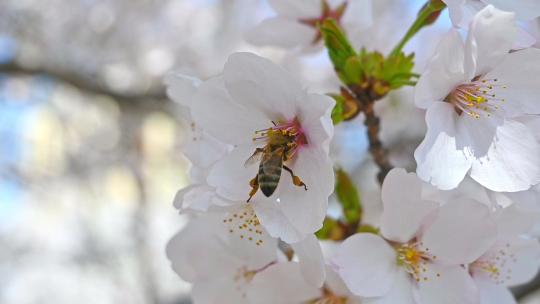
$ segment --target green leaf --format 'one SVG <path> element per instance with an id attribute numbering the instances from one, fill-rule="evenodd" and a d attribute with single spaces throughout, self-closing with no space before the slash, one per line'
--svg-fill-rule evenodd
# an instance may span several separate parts
<path id="1" fill-rule="evenodd" d="M 356 53 L 342 30 L 338 25 L 335 20 L 331 19 L 325 19 L 320 28 L 320 30 L 327 48 L 329 56 L 333 64 L 335 69 L 339 72 L 343 72 L 347 59 L 351 57 L 356 55 Z"/>
<path id="2" fill-rule="evenodd" d="M 349 83 L 350 84 L 354 84 L 359 83 L 362 78 L 363 74 L 363 69 L 361 59 L 357 56 L 352 56 L 347 59 L 344 66 L 344 74 L 345 78 Z"/>
<path id="3" fill-rule="evenodd" d="M 336 185 L 335 190 L 338 200 L 342 206 L 344 217 L 347 223 L 355 225 L 359 223 L 361 219 L 362 215 L 362 209 L 359 194 L 353 182 L 347 174 L 346 172 L 339 168 L 336 172 Z"/>

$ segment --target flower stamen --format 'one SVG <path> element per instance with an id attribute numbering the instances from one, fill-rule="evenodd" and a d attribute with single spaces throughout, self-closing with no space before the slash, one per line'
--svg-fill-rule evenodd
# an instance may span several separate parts
<path id="1" fill-rule="evenodd" d="M 427 273 L 429 263 L 436 259 L 437 257 L 429 253 L 429 248 L 422 248 L 423 244 L 420 242 L 413 242 L 400 245 L 396 250 L 397 252 L 397 257 L 398 265 L 403 266 L 408 273 L 410 273 L 414 280 L 418 282 L 428 280 Z M 441 274 L 437 274 L 438 278 Z"/>
<path id="2" fill-rule="evenodd" d="M 457 113 L 459 114 L 464 113 L 478 119 L 484 114 L 486 117 L 490 117 L 494 112 L 500 108 L 500 104 L 507 101 L 503 98 L 499 98 L 493 92 L 494 89 L 506 89 L 506 86 L 498 84 L 498 79 L 484 79 L 478 78 L 468 83 L 462 84 L 456 87 L 448 96 L 446 100 L 454 105 Z"/>
<path id="3" fill-rule="evenodd" d="M 251 205 L 245 205 L 245 207 L 229 214 L 224 220 L 223 218 L 223 223 L 226 224 L 229 233 L 234 234 L 238 234 L 239 239 L 245 240 L 249 242 L 253 242 L 257 247 L 263 244 L 264 240 L 262 239 L 263 235 L 263 231 L 260 222 L 255 213 Z"/>
<path id="4" fill-rule="evenodd" d="M 511 279 L 512 273 L 511 274 L 512 265 L 510 264 L 518 262 L 514 254 L 508 251 L 510 244 L 506 244 L 505 246 L 500 246 L 495 250 L 493 250 L 468 266 L 471 273 L 481 273 L 485 274 L 496 284 L 502 284 Z"/>

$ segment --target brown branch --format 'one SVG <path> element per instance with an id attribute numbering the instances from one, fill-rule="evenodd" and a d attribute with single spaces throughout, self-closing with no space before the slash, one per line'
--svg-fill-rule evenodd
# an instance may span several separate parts
<path id="1" fill-rule="evenodd" d="M 371 83 L 368 87 L 351 86 L 349 89 L 356 100 L 359 104 L 360 111 L 364 113 L 365 117 L 364 124 L 367 128 L 369 146 L 369 150 L 372 156 L 374 161 L 379 168 L 379 172 L 377 176 L 379 183 L 381 184 L 388 173 L 393 167 L 390 162 L 388 156 L 388 151 L 384 147 L 379 137 L 380 129 L 380 120 L 374 110 L 374 105 L 376 101 L 381 99 L 384 95 L 377 94 L 373 89 Z"/>
<path id="2" fill-rule="evenodd" d="M 43 75 L 71 85 L 85 91 L 93 93 L 97 95 L 106 95 L 120 102 L 126 102 L 133 103 L 153 101 L 154 102 L 162 102 L 167 100 L 167 96 L 163 85 L 153 90 L 139 93 L 119 92 L 111 89 L 104 85 L 96 75 L 84 75 L 72 72 L 49 69 L 44 67 L 34 68 L 26 67 L 14 62 L 4 64 L 0 64 L 0 73 L 4 73 L 12 75 L 28 76 Z"/>

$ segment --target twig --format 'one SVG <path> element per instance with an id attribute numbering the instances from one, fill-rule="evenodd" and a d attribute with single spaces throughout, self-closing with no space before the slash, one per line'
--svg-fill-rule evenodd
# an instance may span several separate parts
<path id="1" fill-rule="evenodd" d="M 379 183 L 381 184 L 388 173 L 393 167 L 388 158 L 388 151 L 384 147 L 379 137 L 380 129 L 380 120 L 374 110 L 374 106 L 375 102 L 383 97 L 374 93 L 374 91 L 369 88 L 362 88 L 357 86 L 353 86 L 349 88 L 356 101 L 359 103 L 360 111 L 364 113 L 365 117 L 364 124 L 367 128 L 368 139 L 369 143 L 369 149 L 374 161 L 379 168 L 379 172 L 377 176 Z"/>

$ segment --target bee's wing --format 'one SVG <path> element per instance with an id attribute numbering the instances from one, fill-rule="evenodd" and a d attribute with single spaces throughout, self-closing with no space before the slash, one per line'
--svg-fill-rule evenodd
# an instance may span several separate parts
<path id="1" fill-rule="evenodd" d="M 260 162 L 262 154 L 262 150 L 257 150 L 245 161 L 244 166 L 245 167 L 247 167 L 256 163 Z"/>

